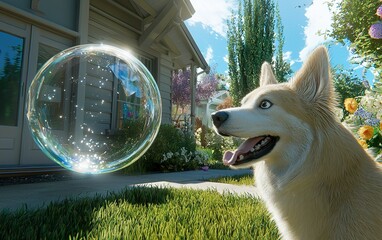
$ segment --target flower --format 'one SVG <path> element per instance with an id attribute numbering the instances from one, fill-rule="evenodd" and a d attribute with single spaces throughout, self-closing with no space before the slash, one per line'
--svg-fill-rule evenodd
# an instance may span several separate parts
<path id="1" fill-rule="evenodd" d="M 382 5 L 378 7 L 376 14 L 378 16 L 381 18 L 382 16 Z"/>
<path id="2" fill-rule="evenodd" d="M 357 109 L 358 105 L 357 101 L 353 98 L 346 98 L 344 102 L 345 109 L 350 113 L 354 113 Z"/>
<path id="3" fill-rule="evenodd" d="M 365 149 L 369 148 L 368 147 L 368 145 L 365 140 L 361 139 L 359 139 L 357 140 L 360 145 Z"/>
<path id="4" fill-rule="evenodd" d="M 209 167 L 207 166 L 203 166 L 200 168 L 204 171 L 208 171 L 209 169 Z"/>
<path id="5" fill-rule="evenodd" d="M 362 118 L 363 119 L 368 119 L 372 117 L 372 113 L 368 112 L 361 107 L 359 107 L 354 113 L 355 116 L 358 116 Z"/>
<path id="6" fill-rule="evenodd" d="M 382 39 L 382 22 L 378 22 L 373 24 L 372 24 L 370 28 L 369 29 L 369 34 L 371 38 L 376 39 Z"/>
<path id="7" fill-rule="evenodd" d="M 380 124 L 380 120 L 376 118 L 369 118 L 365 120 L 365 123 L 371 126 L 379 126 Z"/>
<path id="8" fill-rule="evenodd" d="M 345 121 L 351 125 L 358 126 L 358 128 L 354 128 L 355 132 L 353 132 L 357 135 L 359 144 L 364 148 L 368 148 L 372 150 L 378 156 L 376 160 L 382 164 L 382 93 L 382 84 L 375 84 L 373 88 L 365 91 L 365 95 L 363 96 L 356 97 L 358 106 L 356 111 L 352 114 L 350 114 L 346 117 Z M 348 106 L 351 101 L 347 100 Z"/>
<path id="9" fill-rule="evenodd" d="M 368 125 L 365 125 L 359 128 L 361 129 L 358 130 L 358 134 L 361 138 L 365 140 L 369 140 L 373 137 L 374 133 L 374 129 L 373 127 Z"/>

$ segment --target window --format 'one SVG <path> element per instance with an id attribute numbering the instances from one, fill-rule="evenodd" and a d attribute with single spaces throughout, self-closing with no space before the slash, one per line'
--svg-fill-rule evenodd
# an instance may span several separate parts
<path id="1" fill-rule="evenodd" d="M 153 75 L 154 67 L 154 59 L 142 56 L 141 54 L 139 57 L 138 55 L 138 58 L 143 64 L 151 73 L 153 76 L 154 74 Z"/>
<path id="2" fill-rule="evenodd" d="M 123 81 L 118 84 L 117 107 L 117 127 L 118 129 L 122 128 L 127 121 L 134 120 L 138 119 L 141 109 L 141 105 L 143 100 L 141 90 L 136 85 L 137 76 L 126 68 L 121 66 L 126 65 L 123 63 L 117 63 L 125 72 L 125 79 L 119 77 L 119 81 Z M 150 72 L 154 76 L 154 59 L 140 55 L 137 57 Z M 128 90 L 128 92 L 124 92 L 123 88 Z"/>
<path id="3" fill-rule="evenodd" d="M 0 31 L 0 125 L 13 126 L 17 126 L 18 121 L 19 103 L 20 87 L 21 81 L 22 67 L 24 44 L 24 39 L 20 37 L 3 32 Z"/>

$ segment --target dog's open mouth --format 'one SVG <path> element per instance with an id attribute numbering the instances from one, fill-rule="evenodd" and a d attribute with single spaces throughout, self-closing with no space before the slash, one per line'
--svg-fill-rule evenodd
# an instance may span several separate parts
<path id="1" fill-rule="evenodd" d="M 274 147 L 279 139 L 279 137 L 269 136 L 262 136 L 258 137 L 250 138 L 245 141 L 234 151 L 229 151 L 225 152 L 223 157 L 223 161 L 225 165 L 240 165 L 251 161 L 259 158 L 271 152 Z"/>

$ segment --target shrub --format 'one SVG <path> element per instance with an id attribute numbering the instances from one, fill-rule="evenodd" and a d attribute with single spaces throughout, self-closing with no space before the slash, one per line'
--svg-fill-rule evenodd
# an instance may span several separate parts
<path id="1" fill-rule="evenodd" d="M 189 151 L 184 147 L 183 146 L 180 150 L 173 152 L 168 152 L 164 154 L 163 153 L 163 157 L 161 161 L 161 170 L 164 171 L 176 171 L 191 170 L 196 169 L 202 166 L 206 165 L 208 159 L 208 155 L 204 152 L 197 150 L 193 151 Z"/>
<path id="2" fill-rule="evenodd" d="M 196 150 L 196 144 L 193 136 L 180 130 L 169 124 L 161 124 L 158 134 L 152 145 L 140 159 L 125 170 L 124 172 L 141 172 L 164 171 L 179 171 L 196 169 L 206 161 L 207 155 Z"/>
<path id="3" fill-rule="evenodd" d="M 206 143 L 206 148 L 208 148 L 212 150 L 212 158 L 215 160 L 221 161 L 222 158 L 225 151 L 235 149 L 239 146 L 242 141 L 240 138 L 228 137 L 223 137 L 217 134 L 212 130 L 208 129 L 205 135 Z"/>

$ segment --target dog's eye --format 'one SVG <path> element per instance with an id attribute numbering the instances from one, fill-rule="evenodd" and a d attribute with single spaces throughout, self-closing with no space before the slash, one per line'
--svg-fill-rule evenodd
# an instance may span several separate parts
<path id="1" fill-rule="evenodd" d="M 273 104 L 268 100 L 264 100 L 260 103 L 259 107 L 263 109 L 269 109 Z"/>

